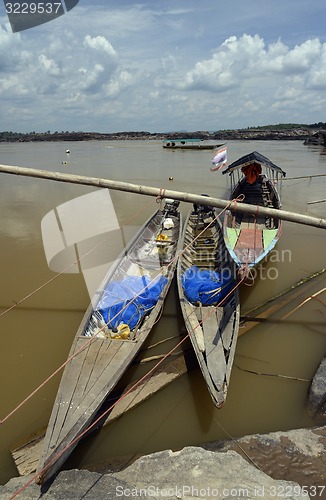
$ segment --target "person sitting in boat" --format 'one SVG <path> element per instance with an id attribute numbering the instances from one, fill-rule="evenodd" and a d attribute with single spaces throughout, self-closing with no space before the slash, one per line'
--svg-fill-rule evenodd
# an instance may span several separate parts
<path id="1" fill-rule="evenodd" d="M 241 180 L 240 185 L 240 193 L 245 196 L 245 202 L 250 204 L 257 205 L 262 205 L 262 186 L 264 181 L 266 177 L 262 172 L 262 168 L 260 164 L 255 162 L 242 167 L 241 171 L 246 176 Z M 239 214 L 237 214 L 237 221 L 242 220 Z"/>
<path id="2" fill-rule="evenodd" d="M 244 166 L 241 170 L 242 172 L 245 176 L 246 180 L 249 184 L 253 184 L 255 183 L 262 172 L 262 168 L 260 164 L 256 163 L 251 163 L 251 164 Z"/>

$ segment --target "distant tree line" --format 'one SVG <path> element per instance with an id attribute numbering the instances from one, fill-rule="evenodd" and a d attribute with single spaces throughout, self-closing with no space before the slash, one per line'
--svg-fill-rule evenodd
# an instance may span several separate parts
<path id="1" fill-rule="evenodd" d="M 286 123 L 278 124 L 253 127 L 248 127 L 248 130 L 270 130 L 299 129 L 299 128 L 306 129 L 326 129 L 326 123 L 324 122 L 317 122 L 319 123 L 310 124 L 306 124 Z"/>
<path id="2" fill-rule="evenodd" d="M 33 131 L 26 133 L 7 131 L 0 132 L 0 142 L 65 141 L 105 140 L 122 139 L 162 139 L 168 136 L 188 138 L 196 137 L 204 139 L 213 139 L 226 136 L 230 138 L 232 134 L 240 138 L 246 135 L 246 131 L 251 134 L 261 132 L 262 138 L 269 139 L 273 139 L 275 134 L 280 133 L 277 138 L 281 138 L 287 133 L 295 139 L 295 135 L 302 135 L 302 131 L 316 130 L 319 131 L 326 130 L 326 122 L 320 122 L 312 124 L 304 124 L 286 123 L 253 127 L 248 127 L 245 129 L 235 129 L 221 130 L 214 132 L 201 131 L 191 132 L 176 132 L 169 134 L 153 133 L 142 131 L 130 131 L 110 133 L 71 131 L 52 132 L 49 130 L 45 132 L 37 132 Z"/>

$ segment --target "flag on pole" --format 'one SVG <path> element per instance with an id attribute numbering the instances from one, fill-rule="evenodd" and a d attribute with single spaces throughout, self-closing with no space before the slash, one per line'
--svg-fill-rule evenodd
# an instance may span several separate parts
<path id="1" fill-rule="evenodd" d="M 211 167 L 210 170 L 212 171 L 216 171 L 222 168 L 227 162 L 227 147 L 225 144 L 224 146 L 218 149 L 216 153 L 216 154 L 212 160 L 213 165 L 215 165 L 215 167 Z"/>

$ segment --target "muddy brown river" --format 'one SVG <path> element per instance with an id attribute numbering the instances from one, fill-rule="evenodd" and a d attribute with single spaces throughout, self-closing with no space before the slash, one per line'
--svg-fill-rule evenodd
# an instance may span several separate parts
<path id="1" fill-rule="evenodd" d="M 143 454 L 168 448 L 176 450 L 188 445 L 250 434 L 314 426 L 315 422 L 307 415 L 305 407 L 309 383 L 326 351 L 326 293 L 294 310 L 290 302 L 281 316 L 261 322 L 239 338 L 227 401 L 223 409 L 217 410 L 212 403 L 199 369 L 194 369 L 105 429 L 88 439 L 73 452 L 69 465 L 76 467 L 94 463 L 101 463 L 114 457 Z M 4 418 L 65 361 L 74 335 L 89 301 L 86 273 L 66 273 L 53 280 L 56 273 L 49 268 L 44 250 L 41 227 L 43 217 L 61 204 L 94 191 L 92 188 L 1 174 L 1 218 L 0 222 L 1 262 L 0 314 L 26 297 L 30 297 L 0 316 L 1 341 L 0 388 L 0 419 Z M 95 176 L 225 198 L 227 191 L 227 179 L 218 172 L 210 172 L 212 151 L 165 151 L 159 141 L 99 141 L 95 142 L 0 144 L 1 163 L 49 170 Z M 253 285 L 240 287 L 242 314 L 325 267 L 325 230 L 284 222 L 282 236 L 269 260 L 257 271 Z M 5 483 L 17 473 L 10 451 L 29 436 L 46 426 L 60 379 L 58 374 L 0 427 L 1 445 L 0 458 L 1 482 Z M 326 149 L 314 146 L 303 146 L 302 141 L 229 141 L 228 146 L 229 162 L 255 150 L 265 155 L 287 172 L 287 178 L 326 173 Z M 281 194 L 284 209 L 322 217 L 326 217 L 326 202 L 312 203 L 326 198 L 326 176 L 282 181 Z M 153 198 L 113 191 L 112 198 L 118 220 L 127 230 L 141 226 L 158 205 Z M 175 289 L 171 288 L 161 319 L 152 331 L 148 345 L 185 333 Z M 137 378 L 154 365 L 147 363 L 132 367 L 124 378 L 126 382 Z M 150 355 L 161 355 L 168 351 L 177 340 L 170 340 L 150 350 Z M 181 208 L 185 216 L 189 207 L 184 202 Z"/>

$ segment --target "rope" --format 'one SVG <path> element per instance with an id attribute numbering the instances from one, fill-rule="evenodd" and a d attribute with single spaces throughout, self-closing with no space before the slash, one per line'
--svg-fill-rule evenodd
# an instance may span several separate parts
<path id="1" fill-rule="evenodd" d="M 255 281 L 254 273 L 252 268 L 250 266 L 249 268 L 248 261 L 244 266 L 239 269 L 239 274 L 242 273 L 245 278 L 246 282 L 245 280 L 244 285 L 250 287 L 254 285 Z M 251 280 L 251 282 L 248 282 L 248 280 Z"/>
<path id="2" fill-rule="evenodd" d="M 250 260 L 249 257 L 249 253 L 250 249 L 248 249 L 247 257 L 247 261 L 239 267 L 238 273 L 240 277 L 243 277 L 251 280 L 251 283 L 247 282 L 243 283 L 247 286 L 252 286 L 254 285 L 255 277 L 254 279 L 253 271 L 249 265 Z M 257 220 L 259 213 L 259 208 L 257 205 L 256 210 L 256 215 L 252 214 L 254 218 L 254 256 L 255 256 L 256 250 L 256 246 L 257 224 Z M 238 198 L 241 198 L 241 201 L 244 201 L 245 197 L 246 196 L 242 193 L 241 193 Z M 237 228 L 234 229 L 237 231 Z M 254 258 L 255 261 L 255 257 Z"/>
<path id="3" fill-rule="evenodd" d="M 55 280 L 64 274 L 77 264 L 79 264 L 84 258 L 88 256 L 93 252 L 99 247 L 111 238 L 111 236 L 105 239 L 90 250 L 81 256 L 68 266 L 65 269 L 48 280 L 21 299 L 8 308 L 0 314 L 0 318 L 9 312 L 41 290 L 50 284 Z M 152 201 L 146 205 L 136 214 L 130 219 L 120 227 L 123 227 L 129 224 L 144 211 L 155 202 Z"/>
<path id="4" fill-rule="evenodd" d="M 18 405 L 10 412 L 7 416 L 0 420 L 0 425 L 4 424 L 7 420 L 11 417 L 23 406 L 41 389 L 71 361 L 94 341 L 96 340 L 96 336 L 89 339 L 85 344 L 72 355 L 47 378 Z M 65 272 L 63 271 L 37 289 L 38 290 L 44 288 L 48 282 L 49 283 Z M 142 212 L 150 205 L 154 203 L 151 200 L 151 203 L 147 205 L 137 214 L 131 218 L 128 222 L 132 220 Z M 116 315 L 116 316 L 111 319 L 111 321 L 115 319 L 128 305 L 127 303 Z M 11 310 L 16 306 L 12 306 L 12 307 L 2 313 L 0 317 Z M 86 254 L 82 256 L 79 260 L 87 255 L 97 247 L 95 247 Z M 141 293 L 150 285 L 148 285 L 139 293 Z M 103 326 L 98 333 L 106 327 Z M 30 293 L 29 296 L 33 295 L 34 292 Z M 21 302 L 26 299 L 25 298 L 21 300 Z M 130 301 L 131 304 L 134 301 Z M 136 296 L 133 300 L 135 300 Z M 102 244 L 103 242 L 99 243 Z"/>
<path id="5" fill-rule="evenodd" d="M 107 410 L 90 426 L 57 455 L 54 458 L 47 466 L 40 471 L 27 483 L 10 498 L 14 498 L 38 477 L 48 469 L 58 458 L 87 432 L 97 424 L 99 420 L 103 418 L 112 408 L 143 381 L 151 375 L 157 367 L 189 337 L 199 325 L 203 323 L 210 315 L 214 313 L 221 303 L 226 300 L 243 281 L 245 278 L 243 277 L 216 306 L 214 306 L 208 315 L 204 318 L 172 349 L 146 374 L 138 381 L 117 401 Z M 1 425 L 7 420 L 43 387 L 63 368 L 75 357 L 91 343 L 97 338 L 94 336 L 89 339 L 84 345 L 71 356 L 54 372 L 23 401 L 3 419 L 0 422 Z M 190 245 L 200 237 L 220 216 L 231 204 L 235 200 L 231 200 L 229 204 L 222 210 L 217 215 L 185 248 L 174 257 L 149 284 L 145 286 L 141 293 L 163 272 L 163 269 L 168 269 Z M 138 297 L 136 296 L 130 303 Z M 103 330 L 103 326 L 99 331 Z M 125 306 L 118 314 L 126 307 Z"/>
<path id="6" fill-rule="evenodd" d="M 160 187 L 162 188 L 160 188 L 160 192 L 159 194 L 156 198 L 156 202 L 158 203 L 162 203 L 161 202 L 165 197 L 165 188 Z"/>
<path id="7" fill-rule="evenodd" d="M 7 415 L 2 419 L 0 421 L 0 425 L 4 424 L 11 417 L 23 406 L 56 375 L 72 360 L 92 343 L 96 340 L 97 336 L 95 334 L 92 338 L 91 336 L 87 342 L 76 351 L 58 368 L 33 391 Z M 163 271 L 169 268 L 189 247 L 191 245 L 212 225 L 231 204 L 235 200 L 231 200 L 229 204 L 217 214 L 217 215 L 191 242 L 164 267 L 162 268 L 161 272 L 157 274 L 154 279 L 139 292 L 139 294 L 143 293 L 153 282 L 158 276 L 162 275 Z M 122 308 L 110 321 L 113 321 L 121 312 L 125 310 L 128 305 L 133 303 L 136 299 L 137 295 Z M 98 330 L 97 335 L 104 330 L 105 326 Z"/>
<path id="8" fill-rule="evenodd" d="M 115 402 L 106 410 L 89 426 L 72 441 L 60 452 L 56 455 L 53 458 L 43 469 L 39 471 L 26 483 L 9 498 L 12 500 L 28 487 L 33 482 L 44 474 L 68 449 L 76 443 L 87 433 L 93 428 L 120 402 L 131 392 L 143 382 L 150 377 L 151 374 L 175 351 L 186 341 L 195 330 L 196 328 L 210 317 L 225 299 L 239 287 L 242 281 L 239 281 L 227 295 L 215 306 L 210 311 L 187 335 L 180 340 L 180 342 L 167 353 L 143 376 L 137 381 Z"/>
<path id="9" fill-rule="evenodd" d="M 97 336 L 91 337 L 74 353 L 47 378 L 18 405 L 8 414 L 4 418 L 0 420 L 0 425 L 2 425 L 10 418 L 23 406 L 40 390 L 72 360 L 92 343 L 96 340 Z M 228 207 L 232 202 L 234 200 L 231 200 L 228 206 L 223 209 L 188 245 L 168 263 L 154 279 L 139 292 L 139 294 L 143 293 L 152 283 L 158 276 L 162 275 L 163 271 L 169 268 L 189 247 L 191 245 L 207 230 Z M 112 321 L 130 304 L 139 296 L 136 295 L 133 299 L 120 310 L 111 320 Z M 99 333 L 104 330 L 105 326 L 104 326 L 97 332 Z"/>
<path id="10" fill-rule="evenodd" d="M 56 370 L 46 379 L 31 393 L 16 407 L 10 412 L 7 416 L 0 420 L 0 425 L 4 424 L 11 417 L 23 406 L 42 388 L 70 362 L 93 342 L 97 339 L 97 335 L 91 336 L 87 342 L 76 351 Z M 131 304 L 156 280 L 158 276 L 162 275 L 164 270 L 168 269 L 175 261 L 180 255 L 176 255 L 154 278 L 134 297 L 121 308 L 113 318 L 110 318 L 111 323 L 122 312 Z M 106 326 L 105 325 L 100 329 L 98 330 L 97 334 L 103 331 Z"/>
<path id="11" fill-rule="evenodd" d="M 242 193 L 238 195 L 237 198 L 236 198 L 232 200 L 234 203 L 236 208 L 238 202 L 242 203 L 245 199 L 245 195 Z M 235 214 L 232 218 L 232 227 L 236 230 L 237 230 L 236 225 L 236 211 Z"/>
<path id="12" fill-rule="evenodd" d="M 160 192 L 159 194 L 156 198 L 156 202 L 160 204 L 160 208 L 162 209 L 162 204 L 165 197 L 165 188 L 160 187 L 162 188 L 160 188 Z"/>

